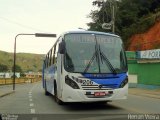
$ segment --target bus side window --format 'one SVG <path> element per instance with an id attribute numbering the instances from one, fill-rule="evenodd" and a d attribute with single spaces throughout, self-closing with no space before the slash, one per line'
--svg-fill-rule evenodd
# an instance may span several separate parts
<path id="1" fill-rule="evenodd" d="M 49 52 L 47 55 L 47 69 L 49 66 Z"/>
<path id="2" fill-rule="evenodd" d="M 52 65 L 51 61 L 52 63 L 52 48 L 49 53 L 50 58 L 49 59 L 49 66 L 51 66 Z"/>
<path id="3" fill-rule="evenodd" d="M 43 67 L 45 70 L 46 66 L 46 60 L 44 60 L 43 63 Z"/>
<path id="4" fill-rule="evenodd" d="M 58 43 L 56 44 L 55 57 L 55 63 L 57 63 L 57 59 L 58 49 Z"/>
<path id="5" fill-rule="evenodd" d="M 51 58 L 52 56 L 51 63 L 52 64 L 54 64 L 54 45 L 52 48 L 52 53 Z"/>
<path id="6" fill-rule="evenodd" d="M 53 52 L 54 50 L 53 55 L 53 64 L 55 64 L 55 57 L 56 49 L 56 45 L 52 48 L 54 49 Z"/>
<path id="7" fill-rule="evenodd" d="M 48 66 L 47 62 L 47 58 L 48 56 L 46 54 L 45 63 L 45 68 L 49 67 Z"/>
<path id="8" fill-rule="evenodd" d="M 60 40 L 63 38 L 61 37 L 60 37 L 56 45 L 55 52 L 55 63 L 57 63 L 57 57 L 59 50 L 59 46 Z"/>

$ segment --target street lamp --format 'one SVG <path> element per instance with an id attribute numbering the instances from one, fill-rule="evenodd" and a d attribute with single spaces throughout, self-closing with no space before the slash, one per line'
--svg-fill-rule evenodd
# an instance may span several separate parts
<path id="1" fill-rule="evenodd" d="M 36 37 L 56 37 L 56 34 L 40 33 L 30 34 L 22 33 L 21 34 L 17 34 L 15 38 L 14 49 L 14 58 L 13 71 L 13 90 L 15 90 L 15 78 L 16 64 L 16 40 L 18 36 L 25 35 L 34 35 Z"/>

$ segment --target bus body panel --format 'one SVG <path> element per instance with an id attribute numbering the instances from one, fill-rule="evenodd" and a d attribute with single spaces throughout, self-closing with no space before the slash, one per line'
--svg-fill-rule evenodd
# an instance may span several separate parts
<path id="1" fill-rule="evenodd" d="M 99 85 L 106 86 L 104 85 L 114 84 L 114 80 L 112 77 L 112 83 L 111 80 L 110 82 L 111 78 L 107 79 L 101 78 L 95 80 L 99 81 L 103 81 L 102 83 L 96 82 L 92 79 L 85 77 L 81 74 L 75 73 L 69 73 L 64 70 L 63 77 L 63 81 L 62 79 L 63 85 L 62 98 L 60 98 L 62 101 L 67 102 L 92 102 L 103 101 L 118 100 L 123 99 L 127 99 L 128 91 L 128 84 L 127 84 L 122 88 L 117 87 L 117 88 L 106 87 L 104 88 L 99 88 Z M 85 85 L 89 87 L 88 88 L 86 91 L 83 87 L 83 83 L 76 83 L 79 85 L 80 89 L 74 89 L 70 87 L 70 86 L 65 83 L 65 76 L 67 76 L 67 75 L 71 77 L 69 78 L 76 77 L 74 78 L 79 78 L 83 80 L 88 80 L 93 81 L 93 84 L 91 85 Z M 96 92 L 104 92 L 107 94 L 104 96 L 95 97 L 94 94 Z M 120 81 L 122 82 L 121 78 L 122 79 L 124 80 L 127 76 L 127 74 L 121 74 L 116 76 L 120 76 L 119 82 Z M 87 96 L 86 94 L 88 91 L 88 93 L 90 92 L 91 94 Z M 113 94 L 109 94 L 108 92 L 110 92 L 113 91 Z"/>
<path id="2" fill-rule="evenodd" d="M 61 96 L 63 96 L 61 100 L 65 102 L 90 102 L 105 101 L 116 100 L 127 99 L 128 91 L 128 84 L 125 84 L 127 85 L 123 88 L 115 89 L 111 91 L 113 91 L 113 94 L 111 96 L 99 97 L 88 98 L 85 94 L 87 93 L 85 92 L 93 92 L 92 94 L 94 94 L 94 92 L 102 92 L 108 93 L 108 92 L 112 90 L 89 90 L 88 91 L 82 90 L 76 89 L 78 90 L 74 90 L 68 86 L 67 85 L 64 89 L 66 90 L 64 92 L 63 90 L 63 95 Z"/>
<path id="3" fill-rule="evenodd" d="M 44 75 L 45 73 L 44 77 L 45 76 L 43 81 L 47 80 L 46 81 L 46 87 L 47 91 L 53 95 L 55 94 L 54 91 L 54 86 L 55 88 L 54 84 L 56 83 L 58 91 L 57 90 L 58 97 L 61 97 L 62 96 L 62 92 L 61 92 L 63 88 L 62 78 L 60 77 L 62 77 L 61 68 L 61 62 L 62 64 L 61 59 L 62 55 L 58 54 L 57 60 L 57 64 L 55 64 L 45 70 Z"/>
<path id="4" fill-rule="evenodd" d="M 45 73 L 45 76 L 46 86 L 45 86 L 47 91 L 50 93 L 52 93 L 52 89 L 54 89 L 54 84 L 53 86 L 54 78 L 55 74 L 56 76 L 56 71 L 54 65 L 52 65 L 52 66 L 46 69 L 44 73 Z"/>
<path id="5" fill-rule="evenodd" d="M 63 74 L 61 69 L 62 67 L 62 57 L 64 56 L 58 53 L 57 58 L 57 77 L 55 79 L 57 87 L 57 94 L 60 99 L 62 97 L 63 83 Z"/>

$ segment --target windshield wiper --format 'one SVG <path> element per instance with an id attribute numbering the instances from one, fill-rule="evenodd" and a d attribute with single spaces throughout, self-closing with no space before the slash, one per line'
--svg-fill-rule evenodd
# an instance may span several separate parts
<path id="1" fill-rule="evenodd" d="M 100 45 L 99 44 L 99 49 L 100 57 L 103 64 L 103 61 L 102 60 L 103 58 L 107 66 L 109 66 L 110 69 L 113 73 L 114 74 L 116 75 L 117 73 L 115 69 L 106 56 L 100 49 Z"/>
<path id="2" fill-rule="evenodd" d="M 95 51 L 92 57 L 86 67 L 84 71 L 85 74 L 88 70 L 91 64 L 95 58 L 96 56 L 96 61 L 98 61 L 98 52 L 95 44 Z"/>
<path id="3" fill-rule="evenodd" d="M 99 56 L 100 56 L 99 52 L 97 39 L 95 35 L 94 34 L 95 38 L 95 43 L 96 41 L 95 48 L 95 52 L 92 57 L 84 71 L 85 74 L 88 70 L 91 64 L 95 58 L 96 56 L 96 60 L 98 64 L 99 73 L 101 73 L 100 65 L 100 61 Z"/>
<path id="4" fill-rule="evenodd" d="M 96 44 L 95 47 L 95 52 L 87 65 L 84 71 L 85 74 L 88 70 L 91 64 L 95 58 L 96 56 L 96 60 L 98 63 L 99 73 L 101 73 L 100 64 L 100 58 L 102 63 L 104 62 L 101 60 L 104 60 L 107 66 L 108 66 L 112 73 L 116 75 L 118 73 L 116 71 L 106 56 L 101 50 L 100 48 L 100 44 L 98 47 L 98 44 L 96 36 L 95 37 Z"/>

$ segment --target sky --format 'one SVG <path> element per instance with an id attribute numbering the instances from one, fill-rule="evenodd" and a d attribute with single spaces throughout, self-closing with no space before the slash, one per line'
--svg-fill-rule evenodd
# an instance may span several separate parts
<path id="1" fill-rule="evenodd" d="M 17 52 L 33 53 L 42 54 L 46 54 L 53 45 L 60 34 L 66 31 L 81 28 L 87 29 L 89 27 L 85 24 L 91 22 L 91 19 L 86 17 L 88 16 L 91 11 L 91 10 L 96 9 L 92 5 L 93 0 L 0 0 L 0 50 L 8 52 L 13 52 L 14 50 L 14 46 L 15 36 L 20 33 L 34 34 L 35 33 L 53 33 L 57 34 L 57 38 L 43 38 L 32 36 L 22 36 L 22 35 L 17 37 Z"/>

